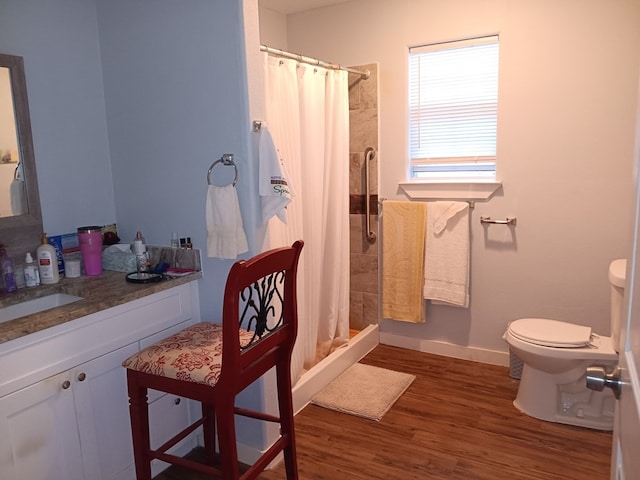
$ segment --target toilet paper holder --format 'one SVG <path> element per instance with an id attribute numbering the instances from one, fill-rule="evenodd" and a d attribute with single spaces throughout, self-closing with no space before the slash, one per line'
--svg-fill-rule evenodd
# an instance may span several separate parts
<path id="1" fill-rule="evenodd" d="M 507 225 L 511 225 L 515 226 L 517 223 L 517 218 L 515 217 L 507 217 L 504 219 L 493 219 L 490 217 L 482 217 L 481 215 L 480 219 L 480 223 L 483 224 L 494 224 Z"/>

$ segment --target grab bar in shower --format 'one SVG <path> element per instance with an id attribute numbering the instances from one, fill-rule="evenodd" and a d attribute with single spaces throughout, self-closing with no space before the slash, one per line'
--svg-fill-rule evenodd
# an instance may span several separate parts
<path id="1" fill-rule="evenodd" d="M 372 147 L 367 147 L 364 153 L 365 153 L 365 207 L 366 211 L 365 214 L 366 220 L 365 218 L 366 240 L 370 243 L 374 243 L 376 240 L 376 233 L 371 230 L 371 202 L 370 179 L 370 162 L 376 158 L 376 150 Z"/>

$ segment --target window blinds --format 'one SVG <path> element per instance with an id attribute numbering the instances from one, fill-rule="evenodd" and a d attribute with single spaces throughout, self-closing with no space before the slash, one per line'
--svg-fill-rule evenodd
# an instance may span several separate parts
<path id="1" fill-rule="evenodd" d="M 409 136 L 410 154 L 413 176 L 427 170 L 429 165 L 439 165 L 439 169 L 450 165 L 452 171 L 467 170 L 487 170 L 487 166 L 495 171 L 498 90 L 498 36 L 492 36 L 460 41 L 409 48 Z"/>

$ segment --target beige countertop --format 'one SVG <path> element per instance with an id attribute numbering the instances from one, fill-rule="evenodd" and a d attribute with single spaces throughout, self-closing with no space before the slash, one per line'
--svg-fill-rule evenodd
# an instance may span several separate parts
<path id="1" fill-rule="evenodd" d="M 156 283 L 140 284 L 126 282 L 125 273 L 105 270 L 100 276 L 92 277 L 85 276 L 78 278 L 63 278 L 59 283 L 52 285 L 45 285 L 29 288 L 21 288 L 17 292 L 8 294 L 0 294 L 0 308 L 57 293 L 63 293 L 82 297 L 82 300 L 8 321 L 0 324 L 0 344 L 67 322 L 159 292 L 177 286 L 202 278 L 201 271 L 181 277 L 166 279 Z"/>

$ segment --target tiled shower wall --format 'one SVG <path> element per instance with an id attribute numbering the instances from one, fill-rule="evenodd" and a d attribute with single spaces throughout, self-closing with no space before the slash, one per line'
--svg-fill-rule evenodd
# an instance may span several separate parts
<path id="1" fill-rule="evenodd" d="M 368 325 L 378 323 L 378 188 L 377 180 L 378 150 L 378 84 L 376 63 L 351 67 L 362 71 L 369 70 L 371 74 L 368 80 L 349 73 L 350 146 L 350 180 L 349 184 L 350 204 L 350 317 L 350 329 L 361 330 Z M 371 230 L 377 234 L 376 242 L 370 243 L 366 240 L 365 215 L 365 196 L 368 193 L 371 200 Z M 368 192 L 365 183 L 365 150 L 368 146 L 376 149 L 376 159 L 370 162 L 370 186 Z"/>

